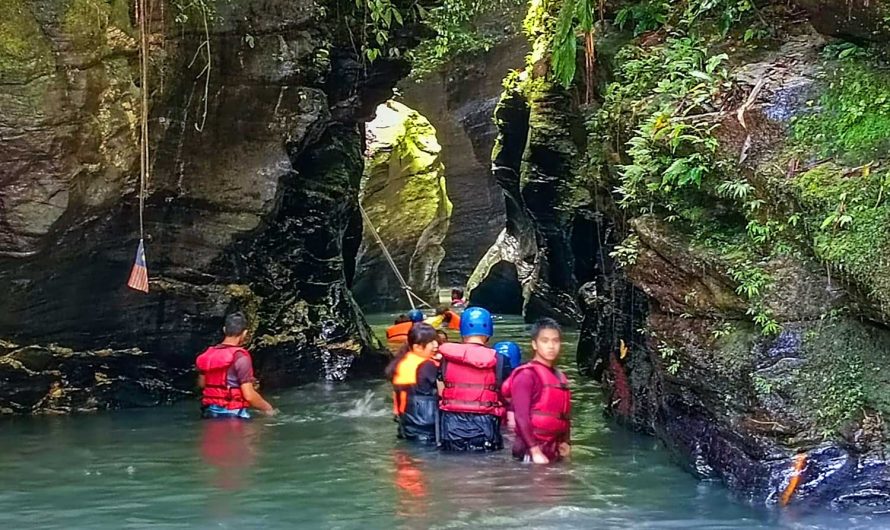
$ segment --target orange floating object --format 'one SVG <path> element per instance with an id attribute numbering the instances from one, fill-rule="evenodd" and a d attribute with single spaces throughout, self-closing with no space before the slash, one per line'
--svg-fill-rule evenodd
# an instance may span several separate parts
<path id="1" fill-rule="evenodd" d="M 793 468 L 793 474 L 781 497 L 780 502 L 781 506 L 787 506 L 790 500 L 797 488 L 801 479 L 802 471 L 806 464 L 807 456 L 804 452 L 797 455 Z"/>

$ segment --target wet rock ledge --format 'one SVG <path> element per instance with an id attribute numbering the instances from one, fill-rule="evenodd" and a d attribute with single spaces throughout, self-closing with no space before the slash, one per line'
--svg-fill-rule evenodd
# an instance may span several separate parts
<path id="1" fill-rule="evenodd" d="M 392 96 L 392 86 L 407 73 L 404 61 L 379 60 L 371 67 L 362 64 L 349 40 L 345 21 L 326 18 L 339 6 L 310 0 L 210 1 L 208 12 L 178 12 L 168 2 L 151 1 L 151 174 L 145 211 L 146 245 L 151 284 L 148 296 L 125 288 L 139 236 L 137 219 L 139 88 L 137 43 L 132 6 L 124 0 L 5 0 L 0 7 L 0 337 L 10 341 L 0 348 L 0 411 L 13 412 L 80 410 L 165 403 L 191 390 L 190 367 L 197 352 L 218 336 L 225 311 L 244 309 L 256 324 L 251 345 L 260 378 L 266 386 L 283 386 L 322 379 L 337 380 L 376 372 L 384 358 L 348 291 L 362 226 L 357 215 L 358 189 L 363 168 L 360 123 L 370 118 L 375 106 Z M 209 47 L 204 47 L 206 17 Z"/>

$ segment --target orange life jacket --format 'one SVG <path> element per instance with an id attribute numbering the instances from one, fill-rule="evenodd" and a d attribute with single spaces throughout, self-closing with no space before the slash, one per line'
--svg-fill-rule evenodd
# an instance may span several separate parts
<path id="1" fill-rule="evenodd" d="M 232 410 L 236 410 L 249 407 L 249 403 L 243 397 L 240 386 L 229 386 L 227 379 L 229 369 L 234 363 L 238 354 L 245 355 L 248 359 L 252 358 L 247 350 L 239 346 L 221 344 L 209 348 L 197 357 L 196 364 L 198 370 L 204 377 L 204 386 L 202 394 L 202 402 L 203 406 L 216 405 Z"/>
<path id="2" fill-rule="evenodd" d="M 394 414 L 399 415 L 403 414 L 406 410 L 410 392 L 417 383 L 417 372 L 421 364 L 430 359 L 417 354 L 409 350 L 396 366 L 392 381 L 394 387 L 393 398 L 393 410 Z"/>
<path id="3" fill-rule="evenodd" d="M 457 313 L 451 312 L 451 317 L 448 324 L 448 329 L 455 330 L 460 330 L 460 317 Z"/>
<path id="4" fill-rule="evenodd" d="M 445 343 L 439 347 L 444 366 L 442 378 L 445 384 L 440 405 L 441 411 L 486 414 L 501 416 L 504 410 L 498 393 L 496 367 L 497 363 L 497 354 L 494 350 L 478 344 Z"/>
<path id="5" fill-rule="evenodd" d="M 515 369 L 501 387 L 503 398 L 508 402 L 512 397 L 512 385 L 514 377 L 523 370 L 531 370 L 535 373 L 542 385 L 542 391 L 539 400 L 532 405 L 531 416 L 531 422 L 535 437 L 543 443 L 557 441 L 563 441 L 564 436 L 568 433 L 570 426 L 571 402 L 571 393 L 566 376 L 562 372 L 552 370 L 540 363 L 532 361 Z"/>
<path id="6" fill-rule="evenodd" d="M 392 325 L 386 329 L 387 341 L 398 343 L 407 342 L 408 333 L 413 325 L 413 322 L 404 322 Z"/>

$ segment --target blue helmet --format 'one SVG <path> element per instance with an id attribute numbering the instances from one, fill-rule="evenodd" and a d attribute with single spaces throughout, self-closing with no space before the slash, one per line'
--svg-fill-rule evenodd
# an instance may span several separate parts
<path id="1" fill-rule="evenodd" d="M 415 323 L 423 321 L 425 317 L 422 311 L 418 309 L 412 309 L 408 314 L 409 320 Z"/>
<path id="2" fill-rule="evenodd" d="M 462 337 L 479 336 L 491 337 L 494 333 L 492 316 L 488 310 L 480 307 L 470 307 L 461 314 L 460 325 L 460 333 Z"/>
<path id="3" fill-rule="evenodd" d="M 522 354 L 519 345 L 514 342 L 508 341 L 495 343 L 494 348 L 497 353 L 509 359 L 511 367 L 515 369 L 521 364 Z"/>

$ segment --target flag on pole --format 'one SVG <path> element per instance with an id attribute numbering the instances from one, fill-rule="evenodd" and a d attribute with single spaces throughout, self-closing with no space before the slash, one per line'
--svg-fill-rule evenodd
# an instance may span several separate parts
<path id="1" fill-rule="evenodd" d="M 149 292 L 149 288 L 147 268 L 145 259 L 144 244 L 142 239 L 140 239 L 139 245 L 136 253 L 135 262 L 128 280 L 127 284 L 130 288 L 147 293 Z"/>

